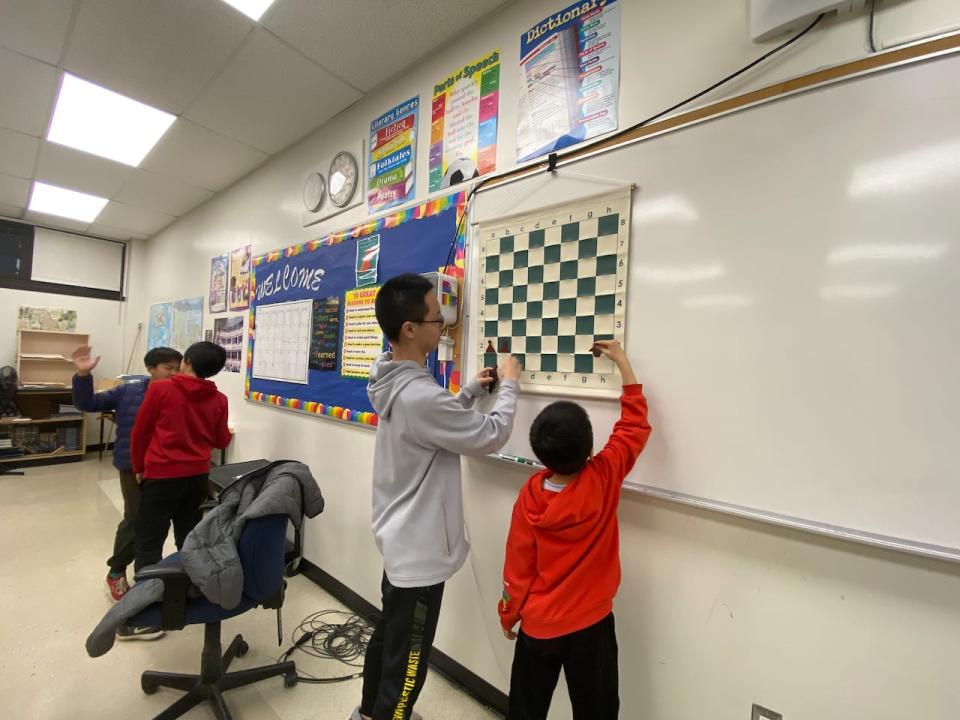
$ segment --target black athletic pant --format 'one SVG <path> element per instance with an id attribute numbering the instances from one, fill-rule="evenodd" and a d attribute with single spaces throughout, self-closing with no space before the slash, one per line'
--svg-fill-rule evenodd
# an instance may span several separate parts
<path id="1" fill-rule="evenodd" d="M 591 626 L 567 635 L 545 640 L 532 638 L 520 631 L 517 638 L 511 676 L 509 702 L 509 720 L 546 720 L 561 668 L 564 672 L 572 707 L 574 720 L 616 720 L 619 712 L 617 646 L 613 613 Z"/>
<path id="2" fill-rule="evenodd" d="M 112 556 L 108 559 L 107 563 L 113 573 L 122 574 L 135 559 L 135 521 L 138 511 L 140 495 L 139 487 L 134 474 L 131 470 L 120 470 L 119 474 L 123 503 L 123 518 L 117 526 Z"/>
<path id="3" fill-rule="evenodd" d="M 413 588 L 400 588 L 392 586 L 384 573 L 382 581 L 382 613 L 367 648 L 364 662 L 362 698 L 360 713 L 376 720 L 408 720 L 426 678 L 428 664 L 437 625 L 444 588 L 443 583 L 427 587 Z"/>
<path id="4" fill-rule="evenodd" d="M 160 561 L 171 521 L 173 522 L 176 545 L 180 550 L 187 535 L 198 523 L 202 516 L 199 507 L 208 496 L 208 474 L 180 478 L 144 479 L 140 486 L 140 503 L 135 523 L 135 571 Z"/>

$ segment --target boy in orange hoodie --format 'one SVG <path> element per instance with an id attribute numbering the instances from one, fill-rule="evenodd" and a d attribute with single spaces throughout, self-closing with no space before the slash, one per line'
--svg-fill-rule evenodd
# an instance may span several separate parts
<path id="1" fill-rule="evenodd" d="M 565 674 L 575 720 L 612 720 L 619 713 L 617 650 L 612 603 L 621 579 L 617 512 L 622 484 L 652 432 L 647 419 L 647 403 L 628 360 L 618 341 L 596 341 L 595 348 L 615 362 L 622 377 L 621 415 L 605 447 L 592 458 L 592 428 L 586 412 L 573 402 L 555 402 L 542 411 L 531 426 L 530 443 L 537 457 L 548 468 L 532 476 L 522 489 L 514 508 L 506 549 L 503 598 L 498 608 L 504 637 L 516 641 L 509 696 L 510 720 L 545 720 L 561 668 Z M 519 620 L 519 633 L 512 632 Z"/>

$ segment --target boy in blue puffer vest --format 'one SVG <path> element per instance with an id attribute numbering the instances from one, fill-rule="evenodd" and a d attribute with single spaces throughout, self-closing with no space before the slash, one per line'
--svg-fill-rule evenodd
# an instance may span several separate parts
<path id="1" fill-rule="evenodd" d="M 153 348 L 146 353 L 144 361 L 149 377 L 140 377 L 103 392 L 95 393 L 92 372 L 100 360 L 100 356 L 93 357 L 91 346 L 81 346 L 71 355 L 76 371 L 72 384 L 74 405 L 83 412 L 103 412 L 114 411 L 117 429 L 112 462 L 119 472 L 124 508 L 123 518 L 117 527 L 112 555 L 107 562 L 110 569 L 106 579 L 107 588 L 113 601 L 118 602 L 129 588 L 126 577 L 126 568 L 134 559 L 134 527 L 139 504 L 140 491 L 132 466 L 130 451 L 130 436 L 137 414 L 151 379 L 166 379 L 179 372 L 182 356 L 180 352 L 168 347 Z"/>

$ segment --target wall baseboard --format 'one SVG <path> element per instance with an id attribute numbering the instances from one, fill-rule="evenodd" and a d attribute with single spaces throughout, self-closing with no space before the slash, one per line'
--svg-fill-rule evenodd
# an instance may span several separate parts
<path id="1" fill-rule="evenodd" d="M 435 671 L 460 688 L 474 699 L 501 716 L 506 717 L 508 702 L 507 695 L 477 675 L 434 647 L 431 653 L 430 665 Z M 335 578 L 304 558 L 299 565 L 300 572 L 354 612 L 366 616 L 380 613 L 379 609 Z"/>

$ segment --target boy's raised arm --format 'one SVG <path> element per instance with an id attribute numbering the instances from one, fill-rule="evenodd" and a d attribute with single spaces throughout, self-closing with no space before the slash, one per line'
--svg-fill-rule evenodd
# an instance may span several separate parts
<path id="1" fill-rule="evenodd" d="M 647 402 L 642 391 L 642 386 L 638 384 L 633 369 L 618 341 L 597 341 L 594 346 L 618 365 L 623 382 L 623 392 L 621 398 L 621 414 L 604 448 L 598 453 L 593 462 L 605 467 L 607 476 L 615 478 L 620 485 L 633 466 L 638 456 L 645 446 L 652 430 L 648 420 L 648 411 Z"/>
<path id="2" fill-rule="evenodd" d="M 516 406 L 517 384 L 521 371 L 519 361 L 512 357 L 506 360 L 500 370 L 502 381 L 493 409 L 486 414 L 464 407 L 458 399 L 446 392 L 414 394 L 412 398 L 405 401 L 409 406 L 410 429 L 423 445 L 464 455 L 481 456 L 499 450 L 508 440 L 512 429 Z"/>
<path id="3" fill-rule="evenodd" d="M 71 356 L 76 372 L 72 380 L 72 397 L 74 405 L 83 412 L 103 412 L 115 410 L 122 392 L 122 385 L 100 393 L 95 393 L 92 372 L 99 362 L 100 356 L 92 356 L 92 346 L 81 346 L 74 351 Z"/>

